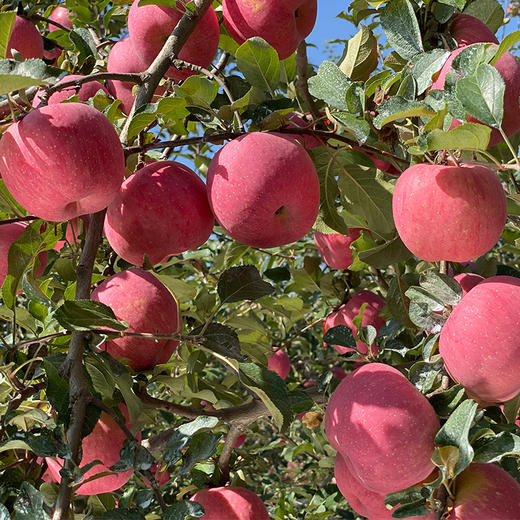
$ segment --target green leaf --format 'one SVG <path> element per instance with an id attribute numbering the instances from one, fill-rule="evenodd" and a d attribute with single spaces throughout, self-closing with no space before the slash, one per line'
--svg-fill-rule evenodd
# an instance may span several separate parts
<path id="1" fill-rule="evenodd" d="M 0 59 L 5 59 L 7 51 L 7 47 L 11 34 L 13 26 L 16 16 L 16 11 L 5 11 L 0 13 Z"/>
<path id="2" fill-rule="evenodd" d="M 116 387 L 115 381 L 111 371 L 109 371 L 107 366 L 103 359 L 98 357 L 97 353 L 88 353 L 85 359 L 85 368 L 90 377 L 94 391 L 99 393 L 103 399 L 109 400 L 113 398 L 113 394 Z"/>
<path id="3" fill-rule="evenodd" d="M 213 456 L 217 451 L 218 445 L 223 435 L 209 432 L 198 432 L 190 438 L 187 452 L 180 470 L 180 474 L 183 475 L 189 474 L 194 464 L 200 461 L 206 460 Z"/>
<path id="4" fill-rule="evenodd" d="M 474 16 L 482 21 L 495 33 L 503 24 L 505 15 L 503 8 L 498 0 L 476 0 L 478 1 L 473 1 L 464 9 L 464 13 Z"/>
<path id="5" fill-rule="evenodd" d="M 435 129 L 428 133 L 424 140 L 424 146 L 421 146 L 421 154 L 427 151 L 450 150 L 480 150 L 485 151 L 489 144 L 491 129 L 487 126 L 476 123 L 466 123 L 447 131 L 439 129 Z"/>
<path id="6" fill-rule="evenodd" d="M 462 293 L 462 289 L 459 283 L 450 276 L 434 271 L 429 271 L 425 274 L 421 275 L 420 281 L 420 285 L 423 289 L 436 298 L 445 305 L 456 305 L 459 303 Z"/>
<path id="7" fill-rule="evenodd" d="M 252 86 L 260 88 L 274 95 L 274 91 L 278 86 L 280 79 L 280 62 L 277 52 L 266 41 L 259 37 L 255 37 L 249 39 L 238 48 L 235 55 L 238 67 L 246 79 Z"/>
<path id="8" fill-rule="evenodd" d="M 475 452 L 473 462 L 488 463 L 499 462 L 503 457 L 510 456 L 520 457 L 520 437 L 509 432 L 500 432 L 498 435 L 490 437 L 482 437 L 474 443 L 474 448 Z"/>
<path id="9" fill-rule="evenodd" d="M 380 129 L 387 124 L 396 120 L 413 117 L 426 117 L 430 118 L 436 115 L 436 113 L 425 101 L 412 101 L 398 96 L 394 96 L 389 99 L 383 101 L 378 108 L 378 114 L 374 119 L 373 123 L 376 128 Z"/>
<path id="10" fill-rule="evenodd" d="M 409 0 L 391 0 L 383 9 L 381 13 L 381 26 L 391 47 L 402 57 L 408 59 L 412 58 L 417 54 L 424 52 L 419 25 L 412 5 Z"/>
<path id="11" fill-rule="evenodd" d="M 174 505 L 169 507 L 162 513 L 161 520 L 185 520 L 188 518 L 200 518 L 204 516 L 204 509 L 200 503 L 189 501 L 183 501 L 177 501 Z"/>
<path id="12" fill-rule="evenodd" d="M 161 99 L 158 103 L 158 109 L 167 114 L 173 112 L 176 118 L 180 116 L 179 110 L 185 105 L 199 107 L 207 110 L 211 110 L 211 104 L 215 99 L 217 95 L 219 86 L 216 81 L 212 81 L 205 77 L 200 75 L 194 75 L 189 77 L 179 86 L 174 87 L 175 94 L 180 100 L 184 100 L 184 103 L 171 103 L 176 100 L 168 97 Z"/>
<path id="13" fill-rule="evenodd" d="M 464 387 L 461 385 L 455 385 L 447 390 L 434 395 L 430 398 L 430 402 L 439 416 L 444 417 L 449 416 L 460 402 L 464 395 L 465 391 Z"/>
<path id="14" fill-rule="evenodd" d="M 408 250 L 398 235 L 396 233 L 396 236 L 382 244 L 369 249 L 359 251 L 359 260 L 377 269 L 384 269 L 390 265 L 404 261 L 412 257 L 412 253 Z M 353 246 L 356 247 L 358 241 L 355 241 Z"/>
<path id="15" fill-rule="evenodd" d="M 323 337 L 324 344 L 333 345 L 337 345 L 355 350 L 357 351 L 356 341 L 350 328 L 344 325 L 340 325 L 331 328 L 327 331 Z"/>
<path id="16" fill-rule="evenodd" d="M 505 87 L 504 81 L 497 69 L 490 65 L 483 63 L 478 66 L 475 74 L 459 80 L 456 85 L 456 96 L 468 113 L 483 123 L 495 128 L 501 127 L 503 116 L 503 106 Z"/>
<path id="17" fill-rule="evenodd" d="M 13 91 L 23 89 L 30 86 L 41 85 L 53 85 L 58 75 L 57 70 L 45 64 L 44 60 L 34 59 L 30 59 L 22 62 L 17 62 L 13 60 L 0 60 L 0 94 L 6 94 Z"/>
<path id="18" fill-rule="evenodd" d="M 392 518 L 406 518 L 430 515 L 432 511 L 425 506 L 427 501 L 425 497 L 424 497 L 416 502 L 401 505 L 392 512 Z"/>
<path id="19" fill-rule="evenodd" d="M 79 62 L 80 65 L 84 65 L 87 67 L 81 71 L 89 74 L 94 67 L 97 54 L 96 44 L 91 34 L 87 29 L 82 27 L 83 28 L 75 28 L 68 33 L 68 37 L 74 46 L 75 50 L 78 54 Z"/>
<path id="20" fill-rule="evenodd" d="M 55 312 L 54 316 L 58 323 L 66 329 L 71 331 L 76 330 L 86 331 L 101 328 L 109 328 L 107 329 L 122 331 L 128 328 L 128 324 L 124 323 L 118 321 L 112 309 L 103 303 L 91 300 L 73 300 L 64 302 Z"/>
<path id="21" fill-rule="evenodd" d="M 413 78 L 415 78 L 417 86 L 417 94 L 419 95 L 424 93 L 433 83 L 432 76 L 440 70 L 450 55 L 450 52 L 440 49 L 433 49 L 431 51 L 417 55 L 411 60 L 412 69 L 411 74 Z"/>
<path id="22" fill-rule="evenodd" d="M 222 356 L 240 361 L 245 361 L 246 357 L 241 352 L 239 338 L 235 331 L 229 327 L 218 323 L 211 323 L 207 328 L 206 326 L 203 336 L 203 341 L 202 345 L 207 349 Z M 192 334 L 197 335 L 202 331 L 203 327 L 201 326 L 192 331 Z"/>
<path id="23" fill-rule="evenodd" d="M 377 52 L 378 48 L 377 40 L 370 29 L 363 25 L 361 27 L 357 34 L 348 41 L 343 55 L 340 62 L 339 68 L 343 72 L 353 81 L 366 81 L 377 66 L 378 62 L 378 56 Z"/>
<path id="24" fill-rule="evenodd" d="M 500 43 L 494 57 L 489 63 L 493 65 L 498 61 L 500 57 L 508 51 L 515 45 L 520 41 L 520 30 L 518 30 L 508 34 Z"/>
<path id="25" fill-rule="evenodd" d="M 367 121 L 360 119 L 354 115 L 346 112 L 336 112 L 331 115 L 330 119 L 336 120 L 339 124 L 342 127 L 352 134 L 355 139 L 361 144 L 364 144 L 367 140 L 370 134 L 370 126 Z"/>
<path id="26" fill-rule="evenodd" d="M 145 520 L 145 516 L 136 508 L 130 509 L 122 508 L 124 509 L 113 509 L 105 512 L 101 515 L 100 520 Z"/>
<path id="27" fill-rule="evenodd" d="M 274 287 L 270 284 L 262 280 L 258 270 L 254 265 L 233 267 L 224 271 L 220 276 L 217 288 L 218 293 L 222 303 L 229 303 L 247 300 L 255 300 L 274 292 Z"/>
<path id="28" fill-rule="evenodd" d="M 288 427 L 291 421 L 292 417 L 291 405 L 288 391 L 285 382 L 274 372 L 262 366 L 257 365 L 253 363 L 240 363 L 239 370 L 239 376 L 241 381 L 259 397 L 268 409 L 278 427 L 283 431 Z"/>
<path id="29" fill-rule="evenodd" d="M 460 404 L 439 431 L 435 438 L 435 444 L 440 447 L 436 449 L 432 459 L 437 466 L 445 468 L 445 473 L 449 478 L 453 478 L 460 474 L 473 461 L 474 451 L 469 442 L 469 432 L 477 410 L 477 403 L 469 398 Z"/>
<path id="30" fill-rule="evenodd" d="M 341 110 L 348 111 L 346 103 L 346 96 L 347 90 L 351 87 L 352 82 L 336 64 L 329 61 L 324 61 L 319 67 L 317 75 L 310 78 L 308 82 L 310 92 L 313 96 L 326 102 L 331 107 Z"/>
<path id="31" fill-rule="evenodd" d="M 43 499 L 39 491 L 34 488 L 29 482 L 23 482 L 14 504 L 14 509 L 16 512 L 16 520 L 50 520 L 50 517 L 45 512 L 43 508 Z"/>
<path id="32" fill-rule="evenodd" d="M 174 465 L 182 458 L 182 451 L 188 444 L 191 437 L 202 430 L 211 430 L 217 425 L 219 421 L 216 417 L 206 416 L 200 416 L 194 420 L 180 426 L 169 438 L 166 443 L 166 450 L 164 454 L 164 461 L 169 465 Z"/>
<path id="33" fill-rule="evenodd" d="M 0 504 L 0 520 L 11 520 L 11 517 L 8 510 L 7 509 L 3 504 Z"/>
<path id="34" fill-rule="evenodd" d="M 46 360 L 43 360 L 43 367 L 46 373 L 47 377 L 46 397 L 52 406 L 60 416 L 66 416 L 69 404 L 69 385 L 67 379 L 59 375 L 57 368 L 53 364 Z"/>

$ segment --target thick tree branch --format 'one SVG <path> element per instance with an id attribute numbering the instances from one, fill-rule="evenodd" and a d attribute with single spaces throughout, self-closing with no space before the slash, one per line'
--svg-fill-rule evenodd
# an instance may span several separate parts
<path id="1" fill-rule="evenodd" d="M 245 429 L 242 425 L 232 424 L 229 430 L 219 459 L 220 477 L 220 482 L 222 486 L 229 480 L 230 468 L 230 459 L 238 439 Z"/>
<path id="2" fill-rule="evenodd" d="M 138 90 L 135 101 L 121 134 L 121 141 L 126 142 L 128 138 L 128 132 L 130 123 L 136 110 L 150 102 L 159 83 L 171 65 L 172 61 L 177 58 L 183 46 L 211 4 L 211 0 L 193 0 L 195 8 L 194 13 L 186 11 L 171 34 L 166 41 L 162 49 L 145 73 L 145 80 Z"/>
<path id="3" fill-rule="evenodd" d="M 296 56 L 297 76 L 296 87 L 298 92 L 302 98 L 307 108 L 311 114 L 314 120 L 318 120 L 320 118 L 320 114 L 318 110 L 315 102 L 308 89 L 308 63 L 305 39 L 299 45 L 297 49 Z"/>
<path id="4" fill-rule="evenodd" d="M 91 398 L 90 392 L 83 373 L 84 332 L 76 331 L 72 333 L 68 354 L 61 368 L 61 373 L 69 377 L 69 405 L 71 412 L 69 424 L 66 434 L 66 439 L 72 455 L 71 459 L 67 459 L 64 465 L 65 469 L 72 471 L 80 462 L 79 457 L 82 438 L 82 432 L 87 406 Z M 90 298 L 91 279 L 97 251 L 102 239 L 102 233 L 105 210 L 91 215 L 89 227 L 84 248 L 76 270 L 77 274 L 76 299 L 86 299 Z M 70 520 L 70 505 L 72 496 L 71 477 L 62 477 L 58 494 L 53 520 Z"/>

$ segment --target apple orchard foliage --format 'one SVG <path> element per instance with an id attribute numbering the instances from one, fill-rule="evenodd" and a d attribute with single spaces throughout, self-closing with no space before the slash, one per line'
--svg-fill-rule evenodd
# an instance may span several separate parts
<path id="1" fill-rule="evenodd" d="M 520 519 L 520 339 L 520 158 L 520 64 L 515 56 L 520 33 L 500 29 L 519 9 L 513 1 L 505 14 L 497 0 L 358 0 L 336 3 L 348 35 L 353 23 L 355 36 L 334 44 L 331 60 L 308 64 L 303 40 L 315 24 L 316 0 L 230 0 L 207 2 L 67 0 L 63 3 L 3 1 L 0 13 L 0 262 L 0 519 L 261 520 L 384 519 L 515 520 Z"/>

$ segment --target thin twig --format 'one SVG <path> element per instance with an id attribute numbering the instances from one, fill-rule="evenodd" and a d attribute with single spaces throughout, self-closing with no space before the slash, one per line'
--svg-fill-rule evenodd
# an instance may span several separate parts
<path id="1" fill-rule="evenodd" d="M 53 20 L 49 18 L 47 18 L 37 14 L 31 14 L 29 18 L 30 20 L 46 22 L 47 23 L 54 26 L 67 32 L 71 32 L 72 29 L 69 28 L 65 26 L 60 23 Z"/>
<path id="2" fill-rule="evenodd" d="M 12 223 L 23 222 L 27 222 L 37 220 L 39 219 L 39 217 L 33 216 L 26 216 L 22 217 L 19 217 L 2 220 L 0 220 L 0 226 L 3 225 L 7 225 Z"/>

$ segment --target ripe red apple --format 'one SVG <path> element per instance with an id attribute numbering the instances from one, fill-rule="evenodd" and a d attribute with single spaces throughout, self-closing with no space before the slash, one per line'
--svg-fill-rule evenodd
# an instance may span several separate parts
<path id="1" fill-rule="evenodd" d="M 253 2 L 249 0 L 223 0 L 223 13 L 226 26 L 231 36 L 240 44 L 251 37 L 258 36 L 267 41 L 278 53 L 280 59 L 285 59 L 294 53 L 301 41 L 309 35 L 315 25 L 317 13 L 317 0 L 285 0 L 281 2 L 277 0 L 265 0 Z"/>
<path id="2" fill-rule="evenodd" d="M 192 497 L 192 501 L 200 503 L 203 507 L 205 512 L 204 516 L 204 520 L 269 520 L 269 516 L 266 507 L 257 495 L 246 488 L 230 486 L 232 487 L 222 487 L 200 490 Z"/>
<path id="3" fill-rule="evenodd" d="M 472 289 L 477 285 L 483 281 L 484 281 L 484 277 L 477 274 L 471 273 L 462 273 L 455 276 L 454 275 L 454 279 L 461 285 L 462 289 L 462 293 L 461 298 L 462 298 Z"/>
<path id="4" fill-rule="evenodd" d="M 70 13 L 68 9 L 61 6 L 57 6 L 52 12 L 50 16 L 50 20 L 52 20 L 70 29 L 74 28 L 73 27 L 73 23 L 70 19 Z M 55 25 L 49 24 L 49 32 L 61 29 Z"/>
<path id="5" fill-rule="evenodd" d="M 385 495 L 370 490 L 366 488 L 353 476 L 341 454 L 337 453 L 335 461 L 334 472 L 336 483 L 340 492 L 346 499 L 351 508 L 360 515 L 372 520 L 393 520 L 392 512 L 398 507 L 387 509 L 384 503 Z M 435 520 L 435 514 L 433 513 L 419 517 L 414 517 L 414 520 Z"/>
<path id="6" fill-rule="evenodd" d="M 335 366 L 331 368 L 331 372 L 332 372 L 334 378 L 339 379 L 344 379 L 347 375 L 347 374 L 343 368 L 339 366 Z"/>
<path id="7" fill-rule="evenodd" d="M 185 9 L 181 1 L 176 2 L 175 8 L 162 5 L 152 5 L 138 6 L 139 0 L 134 0 L 130 9 L 128 19 L 128 26 L 130 37 L 136 52 L 147 67 L 152 63 L 184 13 Z M 219 40 L 219 23 L 214 10 L 211 6 L 204 15 L 184 45 L 179 55 L 179 59 L 207 68 L 213 60 L 217 52 Z M 165 75 L 179 82 L 196 73 L 188 69 L 177 70 L 172 66 Z"/>
<path id="8" fill-rule="evenodd" d="M 464 386 L 469 396 L 484 403 L 502 403 L 512 398 L 520 392 L 520 380 L 517 375 L 520 368 L 520 339 L 516 331 L 520 324 L 520 279 L 507 276 L 496 276 L 482 281 L 467 294 L 454 309 L 443 327 L 440 337 L 439 350 L 448 371 L 453 379 Z"/>
<path id="9" fill-rule="evenodd" d="M 379 363 L 370 363 L 359 368 L 343 379 L 331 397 L 325 415 L 325 429 L 329 442 L 343 457 L 351 473 L 369 490 L 384 494 L 404 489 L 426 478 L 435 467 L 430 459 L 434 450 L 434 438 L 440 427 L 439 419 L 426 398 L 395 368 Z"/>
<path id="10" fill-rule="evenodd" d="M 118 194 L 107 210 L 104 229 L 107 239 L 117 254 L 127 261 L 136 265 L 142 265 L 146 254 L 153 265 L 163 261 L 170 256 L 196 249 L 208 240 L 213 228 L 214 218 L 208 203 L 206 188 L 203 182 L 193 171 L 183 164 L 171 161 L 162 161 L 149 164 L 124 181 Z"/>
<path id="11" fill-rule="evenodd" d="M 102 84 L 97 81 L 92 81 L 82 84 L 79 88 L 72 86 L 60 91 L 55 92 L 48 98 L 48 105 L 60 103 L 69 99 L 77 94 L 79 102 L 84 102 L 95 96 L 98 91 L 101 90 L 108 94 L 107 89 Z M 67 75 L 58 81 L 58 84 L 81 78 L 84 76 L 82 75 Z M 41 99 L 41 93 L 37 92 L 33 100 L 32 105 L 33 107 L 37 107 L 40 103 Z"/>
<path id="12" fill-rule="evenodd" d="M 292 139 L 277 134 L 256 132 L 243 135 L 229 142 L 215 155 L 210 164 L 207 177 L 209 199 L 216 219 L 229 235 L 237 241 L 253 247 L 270 248 L 285 245 L 301 239 L 312 227 L 318 214 L 320 195 L 319 181 L 313 162 L 303 147 Z"/>
<path id="13" fill-rule="evenodd" d="M 318 138 L 312 135 L 308 134 L 290 134 L 284 133 L 283 135 L 287 137 L 291 137 L 299 141 L 307 150 L 311 150 L 317 147 L 324 145 L 324 142 Z M 285 116 L 288 121 L 288 126 L 296 128 L 306 128 L 309 126 L 309 122 L 295 112 L 291 112 Z"/>
<path id="14" fill-rule="evenodd" d="M 239 435 L 235 443 L 235 448 L 238 448 L 243 445 L 247 438 L 247 436 L 246 434 L 242 434 L 240 435 Z"/>
<path id="15" fill-rule="evenodd" d="M 182 322 L 179 307 L 173 295 L 153 274 L 137 268 L 119 272 L 104 281 L 92 292 L 92 300 L 101 302 L 110 307 L 118 319 L 126 321 L 130 326 L 127 332 L 133 332 L 163 334 L 173 334 L 182 331 Z M 115 359 L 128 358 L 129 366 L 135 371 L 146 370 L 167 362 L 178 345 L 179 341 L 164 339 L 147 339 L 136 337 L 123 337 L 103 343 L 99 348 L 106 351 Z"/>
<path id="16" fill-rule="evenodd" d="M 497 176 L 488 167 L 464 163 L 459 166 L 423 164 L 416 164 L 403 172 L 397 181 L 393 196 L 393 214 L 396 227 L 401 239 L 409 250 L 420 259 L 432 262 L 443 260 L 459 262 L 467 261 L 487 253 L 497 242 L 504 228 L 507 214 L 505 193 Z"/>
<path id="17" fill-rule="evenodd" d="M 449 29 L 453 38 L 457 43 L 459 47 L 464 47 L 476 43 L 482 43 L 491 42 L 497 44 L 499 43 L 495 35 L 491 30 L 489 26 L 476 17 L 466 14 L 459 14 L 450 22 Z"/>
<path id="18" fill-rule="evenodd" d="M 290 359 L 285 350 L 281 349 L 277 349 L 268 359 L 268 369 L 278 374 L 281 378 L 285 380 L 288 375 L 290 371 Z"/>
<path id="19" fill-rule="evenodd" d="M 29 212 L 43 219 L 53 221 L 65 221 L 81 215 L 100 211 L 110 203 L 118 191 L 126 171 L 124 153 L 117 134 L 109 120 L 94 108 L 80 103 L 61 103 L 44 107 L 32 111 L 20 121 L 10 126 L 0 141 L 0 174 L 12 196 Z"/>
<path id="20" fill-rule="evenodd" d="M 107 72 L 120 73 L 140 73 L 146 70 L 147 66 L 142 62 L 135 50 L 132 41 L 128 38 L 123 38 L 117 42 L 110 51 L 107 64 Z M 125 114 L 129 114 L 135 100 L 135 96 L 131 93 L 135 85 L 134 83 L 111 80 L 107 84 L 113 97 L 122 101 L 120 108 Z M 164 86 L 160 86 L 155 90 L 154 102 L 158 100 L 158 97 L 164 94 L 165 90 Z"/>
<path id="21" fill-rule="evenodd" d="M 92 432 L 82 439 L 82 456 L 80 468 L 98 459 L 103 464 L 96 464 L 86 472 L 81 481 L 83 481 L 101 473 L 110 471 L 108 468 L 120 460 L 120 452 L 123 447 L 126 436 L 118 425 L 108 414 L 103 413 L 98 421 Z M 122 487 L 132 476 L 133 469 L 104 476 L 79 486 L 75 493 L 81 495 L 95 495 L 114 491 Z M 58 457 L 54 459 L 47 456 L 48 472 L 55 483 L 61 483 L 60 471 L 63 465 L 63 460 Z M 121 410 L 128 422 L 128 412 L 125 406 L 121 405 Z"/>
<path id="22" fill-rule="evenodd" d="M 520 485 L 511 475 L 501 468 L 493 464 L 472 463 L 455 481 L 455 498 L 454 507 L 447 516 L 447 520 L 514 520 L 519 518 L 520 508 Z"/>
<path id="23" fill-rule="evenodd" d="M 498 41 L 486 24 L 471 16 L 462 14 L 455 18 L 450 27 L 452 35 L 458 44 L 458 48 L 452 52 L 440 71 L 431 88 L 443 90 L 446 76 L 450 70 L 455 57 L 469 44 L 490 42 L 498 45 Z M 520 130 L 520 106 L 518 101 L 520 94 L 520 62 L 510 53 L 504 53 L 494 65 L 502 77 L 505 83 L 503 129 L 508 137 Z M 502 141 L 502 136 L 498 130 L 492 129 L 489 146 L 493 146 Z M 451 128 L 458 126 L 462 123 L 454 119 Z M 468 122 L 479 122 L 469 115 Z"/>
<path id="24" fill-rule="evenodd" d="M 351 248 L 351 244 L 358 239 L 363 228 L 350 228 L 347 236 L 337 233 L 327 234 L 316 231 L 314 233 L 314 241 L 323 259 L 328 266 L 335 269 L 347 269 L 353 264 L 353 257 Z"/>
<path id="25" fill-rule="evenodd" d="M 3 283 L 8 273 L 8 253 L 12 243 L 20 237 L 28 224 L 20 222 L 13 223 L 0 225 L 0 288 Z M 39 266 L 35 273 L 36 276 L 41 276 L 47 265 L 47 253 L 46 251 L 39 254 L 38 258 L 39 262 Z"/>
<path id="26" fill-rule="evenodd" d="M 22 17 L 16 16 L 9 41 L 8 42 L 6 56 L 8 58 L 13 58 L 11 50 L 14 49 L 20 53 L 24 59 L 37 58 L 43 58 L 43 39 L 34 24 L 27 19 Z"/>
<path id="27" fill-rule="evenodd" d="M 327 332 L 331 328 L 341 325 L 345 325 L 351 329 L 354 336 L 357 334 L 357 328 L 353 321 L 355 317 L 359 315 L 363 304 L 367 304 L 363 312 L 362 327 L 373 326 L 378 333 L 385 322 L 379 315 L 379 313 L 386 303 L 381 297 L 367 290 L 364 290 L 357 293 L 344 304 L 336 311 L 328 315 L 324 323 L 323 332 Z M 368 354 L 368 345 L 359 339 L 356 343 L 357 350 L 362 354 Z M 354 350 L 352 349 L 338 345 L 332 345 L 341 355 Z M 377 353 L 377 347 L 372 345 L 373 353 Z"/>

